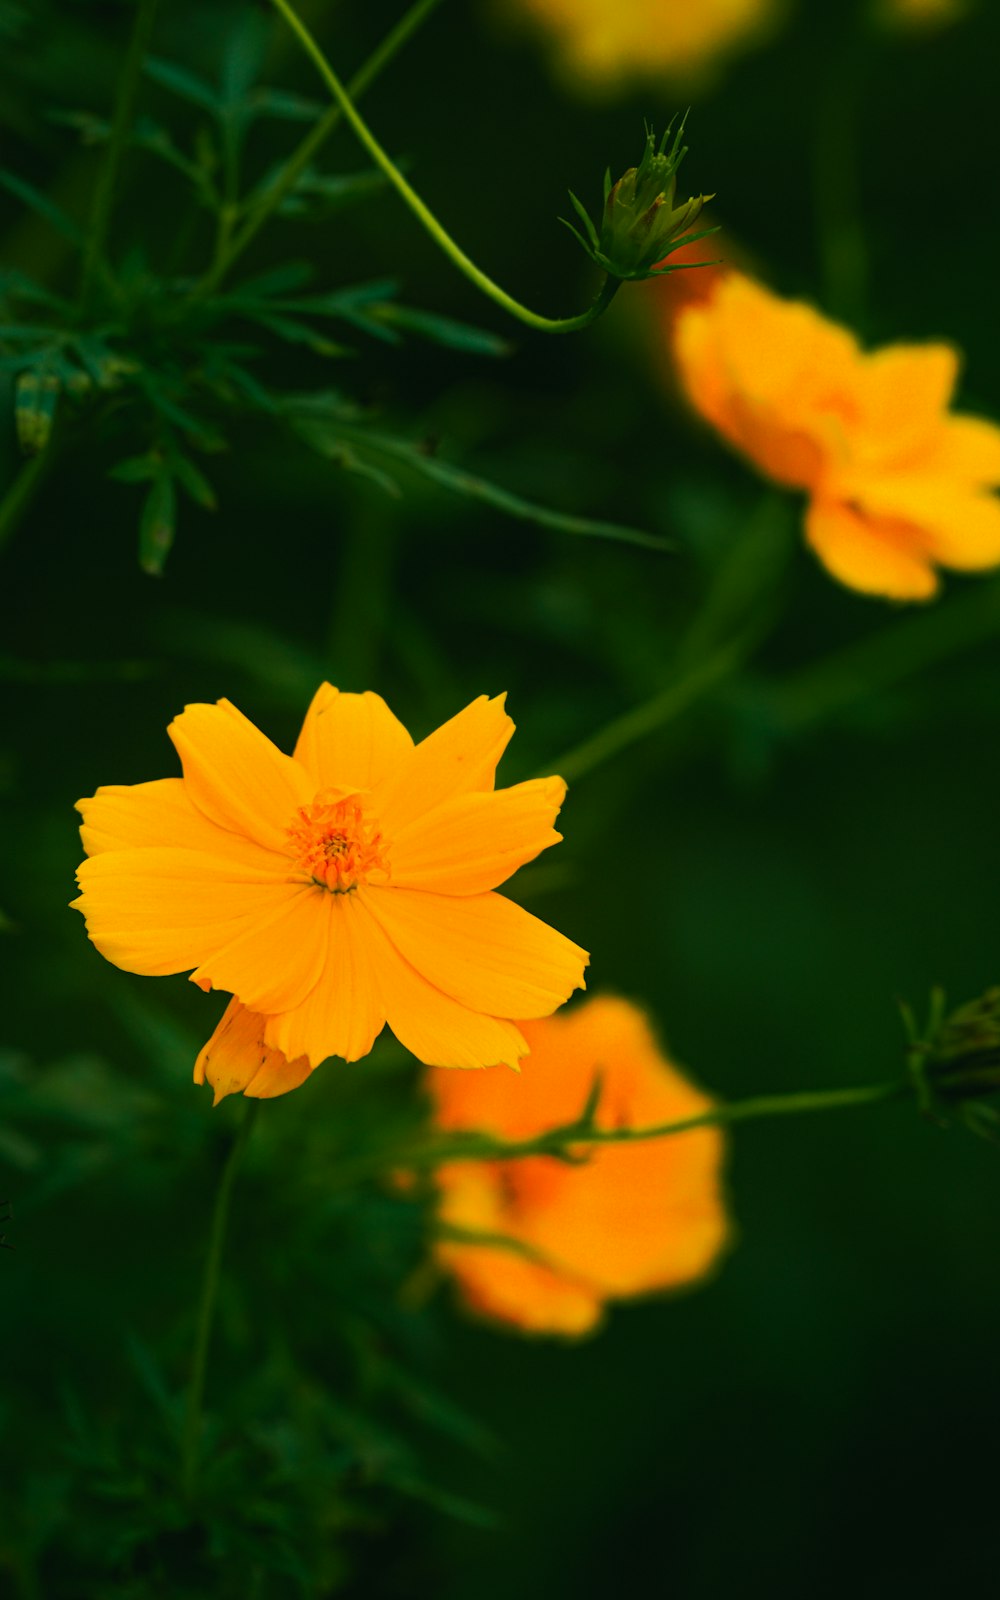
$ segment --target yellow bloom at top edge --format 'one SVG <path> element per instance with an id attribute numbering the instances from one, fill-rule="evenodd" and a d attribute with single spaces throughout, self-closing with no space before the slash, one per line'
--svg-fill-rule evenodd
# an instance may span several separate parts
<path id="1" fill-rule="evenodd" d="M 467 1304 L 479 1314 L 526 1332 L 578 1336 L 596 1327 L 608 1302 L 690 1285 L 705 1275 L 718 1259 L 730 1235 L 721 1176 L 726 1137 L 720 1128 L 707 1127 L 669 1138 L 591 1148 L 577 1165 L 542 1156 L 502 1161 L 451 1162 L 436 1173 L 441 1222 L 463 1232 L 510 1240 L 510 1246 L 442 1240 L 435 1249 L 438 1263 L 454 1277 Z M 710 1109 L 711 1101 L 662 1054 L 644 1012 L 624 999 L 600 995 L 551 1018 L 523 1024 L 531 1051 L 521 1073 L 429 1074 L 426 1083 L 440 1128 L 477 1131 L 508 1140 L 528 1138 L 578 1118 L 596 1077 L 601 1086 L 594 1120 L 600 1128 L 649 1127 L 698 1115 Z"/>
<path id="2" fill-rule="evenodd" d="M 959 368 L 957 352 L 943 343 L 895 344 L 865 353 L 851 333 L 803 303 L 784 300 L 734 270 L 707 279 L 702 299 L 668 304 L 669 336 L 680 380 L 692 404 L 725 438 L 776 483 L 804 491 L 808 497 L 805 530 L 808 543 L 833 576 L 856 590 L 899 600 L 924 600 L 936 593 L 938 567 L 975 571 L 1000 565 L 1000 502 L 993 490 L 1000 485 L 1000 429 L 993 422 L 949 410 Z"/>
<path id="3" fill-rule="evenodd" d="M 184 775 L 137 785 L 106 787 L 79 803 L 86 860 L 79 869 L 80 909 L 97 950 L 124 970 L 156 976 L 187 971 L 200 987 L 231 992 L 234 1000 L 206 1050 L 217 1095 L 248 1087 L 259 1096 L 284 1092 L 330 1055 L 354 1061 L 368 1053 L 386 1022 L 403 1045 L 428 1065 L 464 1067 L 516 1062 L 528 1048 L 513 1019 L 547 1016 L 583 983 L 586 952 L 495 891 L 516 869 L 562 837 L 552 828 L 566 789 L 556 776 L 495 790 L 495 769 L 514 729 L 502 700 L 481 697 L 417 745 L 377 694 L 344 694 L 324 683 L 309 708 L 294 754 L 284 755 L 228 701 L 190 706 L 169 727 Z"/>
<path id="4" fill-rule="evenodd" d="M 719 56 L 748 43 L 772 20 L 777 8 L 774 0 L 514 0 L 514 9 L 549 32 L 569 71 L 580 79 L 601 85 L 635 77 L 690 76 L 714 64 Z"/>

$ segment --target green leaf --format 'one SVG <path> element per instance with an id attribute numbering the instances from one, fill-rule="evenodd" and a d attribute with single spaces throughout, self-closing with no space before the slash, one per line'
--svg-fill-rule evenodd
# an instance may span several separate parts
<path id="1" fill-rule="evenodd" d="M 176 520 L 176 496 L 173 478 L 165 469 L 153 482 L 141 512 L 139 530 L 139 560 L 142 570 L 153 576 L 161 576 L 168 555 L 174 541 Z"/>
<path id="2" fill-rule="evenodd" d="M 313 100 L 290 92 L 272 88 L 262 87 L 252 91 L 247 98 L 248 109 L 251 115 L 308 123 L 316 121 L 326 110 L 325 106 Z"/>
<path id="3" fill-rule="evenodd" d="M 110 469 L 108 476 L 115 481 L 126 483 L 148 482 L 157 477 L 163 470 L 162 458 L 158 453 L 150 452 L 145 454 L 126 458 Z"/>
<path id="4" fill-rule="evenodd" d="M 215 303 L 226 305 L 241 305 L 248 302 L 259 302 L 291 293 L 307 284 L 313 278 L 313 268 L 304 262 L 287 262 L 241 282 L 227 295 L 215 297 Z"/>
<path id="5" fill-rule="evenodd" d="M 78 248 L 82 248 L 84 241 L 83 232 L 75 222 L 58 206 L 39 190 L 16 174 L 0 167 L 0 185 L 47 221 L 50 225 Z"/>
<path id="6" fill-rule="evenodd" d="M 599 246 L 599 235 L 587 209 L 574 193 L 570 189 L 568 193 L 576 213 L 583 223 L 592 246 L 596 250 Z"/>
<path id="7" fill-rule="evenodd" d="M 147 57 L 143 67 L 147 75 L 162 87 L 218 118 L 224 114 L 224 102 L 212 86 L 186 69 L 160 57 Z"/>
<path id="8" fill-rule="evenodd" d="M 170 463 L 171 469 L 178 482 L 193 501 L 207 510 L 216 510 L 217 500 L 212 486 L 196 465 L 186 456 L 176 449 L 170 451 Z"/>
<path id="9" fill-rule="evenodd" d="M 513 347 L 507 340 L 491 332 L 474 327 L 442 315 L 389 303 L 373 305 L 371 316 L 379 321 L 425 337 L 440 345 L 473 354 L 500 357 L 510 354 Z"/>
<path id="10" fill-rule="evenodd" d="M 453 492 L 485 503 L 513 518 L 549 528 L 582 536 L 602 538 L 664 552 L 674 549 L 672 541 L 620 524 L 578 516 L 539 505 L 427 453 L 409 441 L 378 432 L 353 430 L 340 430 L 358 449 L 367 448 L 402 461 L 416 473 Z M 300 418 L 296 424 L 299 432 L 308 436 L 309 420 Z"/>
<path id="11" fill-rule="evenodd" d="M 278 214 L 288 216 L 325 216 L 384 191 L 389 187 L 389 180 L 379 171 L 327 175 L 307 169 L 277 207 Z M 269 199 L 270 193 L 282 179 L 284 168 L 280 166 L 273 169 L 256 189 L 247 204 L 246 209 L 249 213 Z"/>
<path id="12" fill-rule="evenodd" d="M 247 313 L 257 324 L 284 341 L 305 346 L 317 354 L 326 357 L 344 356 L 351 353 L 345 347 L 325 338 L 306 324 L 289 317 L 262 313 Z"/>

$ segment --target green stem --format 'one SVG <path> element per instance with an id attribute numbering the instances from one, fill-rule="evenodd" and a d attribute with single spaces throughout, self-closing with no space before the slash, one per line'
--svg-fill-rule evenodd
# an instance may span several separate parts
<path id="1" fill-rule="evenodd" d="M 555 772 L 568 781 L 575 780 L 620 753 L 630 745 L 658 730 L 688 709 L 732 674 L 744 659 L 751 642 L 747 635 L 727 644 L 668 684 L 653 696 L 608 724 L 596 734 L 546 766 L 546 770 Z"/>
<path id="2" fill-rule="evenodd" d="M 51 441 L 46 448 L 23 465 L 0 503 L 0 549 L 14 532 L 30 506 L 53 460 L 53 445 Z"/>
<path id="3" fill-rule="evenodd" d="M 795 732 L 891 687 L 924 668 L 987 641 L 1000 631 L 1000 583 L 995 578 L 941 605 L 919 612 L 803 669 L 768 693 L 768 710 L 783 732 Z"/>
<path id="4" fill-rule="evenodd" d="M 194 1350 L 187 1396 L 186 1415 L 182 1446 L 182 1481 L 185 1495 L 193 1494 L 197 1476 L 203 1401 L 208 1357 L 233 1185 L 260 1103 L 257 1099 L 246 1098 L 243 1117 L 221 1175 L 216 1197 L 202 1282 Z"/>
<path id="5" fill-rule="evenodd" d="M 552 319 L 533 312 L 509 295 L 475 264 L 450 236 L 406 179 L 359 115 L 350 97 L 315 40 L 287 0 L 272 0 L 272 4 L 283 16 L 314 64 L 359 141 L 439 247 L 462 273 L 492 301 L 523 323 L 537 330 L 552 333 L 569 333 L 586 327 L 606 310 L 618 289 L 621 280 L 606 278 L 596 300 L 587 311 L 575 316 Z"/>
<path id="6" fill-rule="evenodd" d="M 252 209 L 241 227 L 231 239 L 200 286 L 201 292 L 213 292 L 252 242 L 268 219 L 292 191 L 323 145 L 342 120 L 343 114 L 339 104 L 334 104 L 302 140 L 271 185 Z M 416 0 L 349 82 L 346 92 L 352 101 L 357 101 L 442 0 Z"/>
<path id="7" fill-rule="evenodd" d="M 862 220 L 859 175 L 858 125 L 861 103 L 861 61 L 853 39 L 846 50 L 833 50 L 819 97 L 815 141 L 815 181 L 813 187 L 819 250 L 824 281 L 825 303 L 831 314 L 857 325 L 864 317 L 869 275 L 868 245 Z"/>
<path id="8" fill-rule="evenodd" d="M 726 1126 L 750 1120 L 827 1112 L 901 1100 L 913 1092 L 909 1078 L 892 1083 L 826 1091 L 806 1091 L 755 1097 L 720 1105 L 692 1117 L 644 1128 L 599 1128 L 588 1122 L 578 1122 L 547 1130 L 532 1138 L 507 1142 L 479 1134 L 457 1135 L 426 1148 L 404 1162 L 406 1166 L 434 1167 L 453 1160 L 505 1160 L 547 1155 L 572 1159 L 581 1147 L 638 1142 L 675 1136 L 706 1127 Z"/>
<path id="9" fill-rule="evenodd" d="M 158 0 L 139 0 L 131 38 L 120 80 L 108 148 L 99 175 L 93 201 L 89 232 L 82 266 L 81 299 L 85 305 L 91 295 L 96 277 L 106 270 L 104 256 L 116 188 L 132 122 L 143 61 L 149 46 Z"/>

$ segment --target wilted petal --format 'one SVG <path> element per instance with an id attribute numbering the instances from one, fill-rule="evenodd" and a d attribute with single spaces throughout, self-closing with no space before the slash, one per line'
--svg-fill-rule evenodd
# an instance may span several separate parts
<path id="1" fill-rule="evenodd" d="M 208 1081 L 215 1090 L 214 1105 L 229 1094 L 242 1092 L 255 1098 L 274 1097 L 299 1086 L 312 1070 L 305 1059 L 291 1061 L 267 1045 L 264 1036 L 264 1017 L 247 1009 L 234 999 L 229 1004 L 212 1036 L 199 1054 L 194 1069 L 194 1081 L 199 1084 Z"/>

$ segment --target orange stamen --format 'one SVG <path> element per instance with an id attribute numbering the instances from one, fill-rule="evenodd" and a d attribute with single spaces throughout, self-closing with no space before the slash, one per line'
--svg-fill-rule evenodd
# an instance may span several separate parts
<path id="1" fill-rule="evenodd" d="M 298 864 L 316 884 L 338 894 L 348 893 L 368 881 L 387 882 L 389 876 L 384 843 L 378 822 L 367 813 L 357 793 L 334 799 L 335 791 L 322 791 L 311 805 L 299 808 L 296 821 L 286 830 Z"/>

